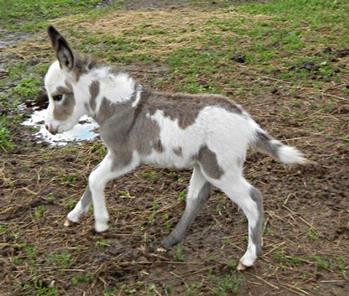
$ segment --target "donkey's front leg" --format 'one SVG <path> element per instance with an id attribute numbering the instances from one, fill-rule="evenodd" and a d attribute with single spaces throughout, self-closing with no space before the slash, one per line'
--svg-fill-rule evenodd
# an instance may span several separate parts
<path id="1" fill-rule="evenodd" d="M 68 213 L 66 222 L 64 224 L 65 226 L 69 226 L 70 222 L 72 222 L 77 223 L 82 215 L 86 214 L 89 208 L 92 199 L 91 194 L 91 192 L 88 185 L 87 186 L 83 195 L 79 201 L 75 206 L 73 210 Z"/>
<path id="2" fill-rule="evenodd" d="M 125 160 L 113 153 L 109 152 L 97 168 L 90 174 L 89 179 L 89 186 L 91 193 L 94 212 L 95 224 L 95 230 L 98 232 L 102 232 L 108 230 L 108 225 L 109 215 L 106 207 L 105 200 L 104 190 L 107 182 L 111 180 L 119 177 L 127 173 L 136 168 L 139 164 L 139 160 L 134 158 L 126 165 L 120 165 Z"/>

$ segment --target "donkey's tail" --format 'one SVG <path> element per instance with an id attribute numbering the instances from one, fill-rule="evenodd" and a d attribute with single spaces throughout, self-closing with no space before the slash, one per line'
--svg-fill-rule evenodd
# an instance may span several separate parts
<path id="1" fill-rule="evenodd" d="M 309 162 L 304 156 L 302 152 L 291 146 L 285 145 L 279 141 L 271 137 L 268 133 L 261 129 L 257 129 L 256 132 L 254 141 L 250 144 L 258 151 L 269 155 L 275 159 L 283 163 L 288 164 L 305 164 Z"/>

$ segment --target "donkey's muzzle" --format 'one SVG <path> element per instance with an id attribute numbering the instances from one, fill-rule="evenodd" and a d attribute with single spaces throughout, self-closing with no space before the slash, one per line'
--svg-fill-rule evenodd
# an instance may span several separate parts
<path id="1" fill-rule="evenodd" d="M 53 135 L 57 134 L 58 130 L 57 132 L 57 129 L 54 129 L 51 125 L 47 124 L 45 124 L 45 128 Z"/>

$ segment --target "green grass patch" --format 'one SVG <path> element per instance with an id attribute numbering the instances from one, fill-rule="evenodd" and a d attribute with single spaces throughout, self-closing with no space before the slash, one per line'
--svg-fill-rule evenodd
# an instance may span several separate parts
<path id="1" fill-rule="evenodd" d="M 49 20 L 56 18 L 70 15 L 89 11 L 95 7 L 101 0 L 86 0 L 82 1 L 70 0 L 62 0 L 58 1 L 54 0 L 27 0 L 23 1 L 19 0 L 14 0 L 10 1 L 6 0 L 0 0 L 0 23 L 2 27 L 10 31 L 19 31 L 34 32 L 42 29 L 46 29 Z"/>
<path id="2" fill-rule="evenodd" d="M 242 284 L 244 283 L 245 279 L 243 275 L 239 273 L 234 272 L 231 273 L 223 276 L 211 275 L 209 277 L 210 280 L 214 286 L 212 289 L 212 295 L 219 296 L 233 295 L 238 293 Z"/>
<path id="3" fill-rule="evenodd" d="M 0 151 L 10 151 L 14 146 L 13 142 L 12 141 L 8 127 L 9 124 L 8 119 L 5 115 L 1 115 L 3 116 L 0 116 Z"/>
<path id="4" fill-rule="evenodd" d="M 92 274 L 88 272 L 84 272 L 86 273 L 80 273 L 73 276 L 71 280 L 72 285 L 75 286 L 79 284 L 86 284 L 91 282 L 92 280 Z"/>

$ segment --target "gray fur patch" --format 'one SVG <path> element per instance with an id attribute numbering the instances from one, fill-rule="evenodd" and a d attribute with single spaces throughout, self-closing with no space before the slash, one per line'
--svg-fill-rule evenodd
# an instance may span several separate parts
<path id="1" fill-rule="evenodd" d="M 75 62 L 73 70 L 74 73 L 76 78 L 76 82 L 78 82 L 81 76 L 82 75 L 86 74 L 93 69 L 97 65 L 95 60 L 92 58 L 88 56 L 82 56 L 76 55 L 75 58 Z"/>
<path id="2" fill-rule="evenodd" d="M 89 87 L 90 95 L 91 96 L 89 102 L 90 106 L 93 112 L 96 108 L 96 99 L 99 93 L 100 89 L 100 85 L 99 81 L 92 81 L 92 82 Z"/>
<path id="3" fill-rule="evenodd" d="M 86 209 L 89 205 L 92 199 L 91 190 L 90 192 L 89 186 L 87 186 L 83 195 L 80 201 L 81 201 L 81 207 L 84 209 Z"/>
<path id="4" fill-rule="evenodd" d="M 260 151 L 268 154 L 274 158 L 277 159 L 279 158 L 278 154 L 279 148 L 283 145 L 279 143 L 274 143 L 272 142 L 273 138 L 266 133 L 259 131 L 257 131 L 256 138 L 254 145 L 256 149 Z"/>
<path id="5" fill-rule="evenodd" d="M 178 156 L 179 156 L 179 157 L 183 155 L 182 148 L 183 147 L 179 147 L 177 148 L 173 148 L 173 153 Z"/>
<path id="6" fill-rule="evenodd" d="M 251 187 L 250 192 L 250 196 L 255 203 L 256 203 L 258 212 L 258 218 L 255 226 L 251 230 L 251 238 L 256 247 L 257 256 L 261 254 L 262 246 L 262 240 L 263 222 L 264 218 L 263 203 L 262 196 L 259 190 L 254 187 Z"/>
<path id="7" fill-rule="evenodd" d="M 178 223 L 172 231 L 170 235 L 165 238 L 162 242 L 164 247 L 168 248 L 182 241 L 187 231 L 194 220 L 200 211 L 206 203 L 209 197 L 211 189 L 211 186 L 207 181 L 200 190 L 198 196 L 189 200 L 187 200 L 187 204 L 184 212 Z"/>
<path id="8" fill-rule="evenodd" d="M 207 106 L 217 106 L 234 113 L 242 114 L 242 108 L 223 96 L 219 95 L 204 94 L 200 95 L 178 93 L 170 94 L 172 93 L 158 92 L 154 91 L 149 93 L 147 108 L 150 115 L 154 114 L 157 110 L 161 110 L 165 116 L 170 118 L 172 120 L 177 120 L 180 127 L 184 129 L 194 123 L 200 111 Z"/>
<path id="9" fill-rule="evenodd" d="M 160 129 L 157 123 L 148 117 L 146 109 L 143 108 L 142 97 L 136 108 L 132 107 L 132 104 L 136 97 L 136 94 L 129 101 L 116 104 L 112 103 L 105 98 L 103 100 L 96 116 L 95 119 L 100 125 L 100 134 L 102 139 L 113 154 L 113 169 L 126 166 L 132 161 L 132 157 L 133 151 L 137 151 L 141 155 L 148 155 L 154 150 L 161 152 L 165 149 L 164 148 L 160 140 Z"/>
<path id="10" fill-rule="evenodd" d="M 210 177 L 215 179 L 219 179 L 224 173 L 224 172 L 217 162 L 217 158 L 215 153 L 208 148 L 207 146 L 203 146 L 199 151 L 197 158 L 198 161 L 201 165 L 204 172 Z"/>
<path id="11" fill-rule="evenodd" d="M 54 103 L 53 115 L 54 119 L 58 120 L 59 121 L 63 121 L 67 119 L 73 112 L 76 103 L 74 95 L 69 87 L 58 87 L 56 91 L 53 94 L 53 96 L 58 95 L 63 95 L 63 101 L 58 103 Z"/>

